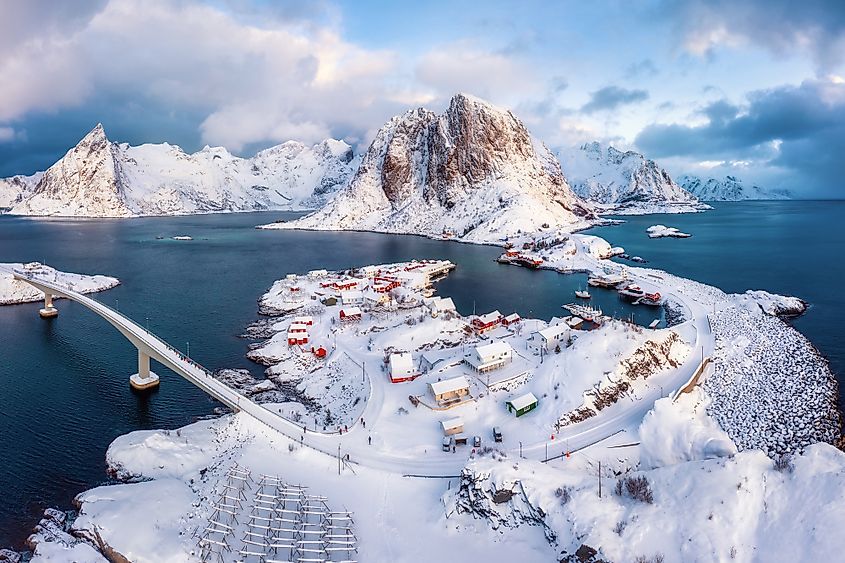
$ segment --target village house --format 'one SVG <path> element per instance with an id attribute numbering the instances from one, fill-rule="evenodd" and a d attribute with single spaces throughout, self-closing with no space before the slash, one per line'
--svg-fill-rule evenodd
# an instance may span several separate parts
<path id="1" fill-rule="evenodd" d="M 397 383 L 412 380 L 420 374 L 414 367 L 411 352 L 392 353 L 389 358 L 389 375 L 392 383 Z"/>
<path id="2" fill-rule="evenodd" d="M 459 434 L 464 431 L 464 425 L 463 421 L 461 417 L 455 417 L 447 420 L 441 421 L 441 425 L 443 432 L 445 436 L 449 436 Z"/>
<path id="3" fill-rule="evenodd" d="M 461 402 L 464 397 L 469 396 L 469 384 L 467 380 L 463 375 L 458 377 L 436 382 L 428 383 L 432 393 L 438 406 L 443 407 L 451 406 Z"/>
<path id="4" fill-rule="evenodd" d="M 317 270 L 312 270 L 307 273 L 308 277 L 313 279 L 314 278 L 324 277 L 328 275 L 328 271 L 324 269 L 321 269 Z"/>
<path id="5" fill-rule="evenodd" d="M 536 408 L 538 404 L 538 399 L 530 392 L 505 402 L 509 412 L 514 413 L 517 418 Z"/>
<path id="6" fill-rule="evenodd" d="M 449 312 L 454 313 L 456 310 L 453 300 L 450 298 L 443 298 L 438 296 L 433 298 L 429 301 L 428 306 L 431 312 L 432 316 L 437 317 L 439 314 Z"/>
<path id="7" fill-rule="evenodd" d="M 295 316 L 293 319 L 293 324 L 299 324 L 309 326 L 313 325 L 313 316 Z"/>
<path id="8" fill-rule="evenodd" d="M 552 325 L 539 331 L 532 333 L 527 342 L 529 348 L 536 353 L 545 352 L 550 352 L 556 349 L 561 342 L 565 342 L 569 338 L 570 328 L 566 321 L 559 324 Z"/>
<path id="9" fill-rule="evenodd" d="M 500 341 L 489 344 L 476 347 L 473 352 L 464 357 L 464 362 L 478 373 L 485 373 L 502 367 L 511 362 L 513 358 L 513 349 L 509 343 Z"/>
<path id="10" fill-rule="evenodd" d="M 509 315 L 502 318 L 501 323 L 505 326 L 510 326 L 520 322 L 521 318 L 517 313 L 513 313 Z"/>
<path id="11" fill-rule="evenodd" d="M 342 291 L 340 295 L 341 295 L 341 301 L 344 306 L 351 305 L 359 305 L 363 304 L 364 300 L 364 295 L 362 291 L 358 290 L 350 290 L 348 291 Z"/>
<path id="12" fill-rule="evenodd" d="M 495 328 L 500 325 L 502 317 L 501 313 L 497 309 L 496 311 L 472 318 L 472 325 L 478 333 L 482 333 Z"/>
<path id="13" fill-rule="evenodd" d="M 358 307 L 345 307 L 340 309 L 339 315 L 340 321 L 357 321 L 361 320 L 362 316 L 362 310 Z"/>
<path id="14" fill-rule="evenodd" d="M 293 331 L 289 330 L 287 334 L 287 341 L 289 345 L 303 345 L 309 343 L 309 336 L 307 332 Z"/>

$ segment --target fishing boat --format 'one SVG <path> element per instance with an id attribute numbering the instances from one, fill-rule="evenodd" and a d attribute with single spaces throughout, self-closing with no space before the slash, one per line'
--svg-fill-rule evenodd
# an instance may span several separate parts
<path id="1" fill-rule="evenodd" d="M 561 306 L 565 309 L 571 313 L 571 314 L 587 321 L 597 322 L 603 314 L 602 309 L 582 305 L 575 303 L 572 303 Z"/>
<path id="2" fill-rule="evenodd" d="M 629 284 L 622 288 L 618 290 L 618 294 L 621 299 L 631 302 L 635 302 L 639 300 L 644 297 L 645 293 L 638 285 L 634 284 Z"/>
<path id="3" fill-rule="evenodd" d="M 658 291 L 654 293 L 646 293 L 634 303 L 638 304 L 650 306 L 657 306 L 661 305 L 661 295 Z"/>
<path id="4" fill-rule="evenodd" d="M 591 299 L 591 294 L 586 290 L 575 290 L 575 293 L 576 297 L 583 299 Z"/>

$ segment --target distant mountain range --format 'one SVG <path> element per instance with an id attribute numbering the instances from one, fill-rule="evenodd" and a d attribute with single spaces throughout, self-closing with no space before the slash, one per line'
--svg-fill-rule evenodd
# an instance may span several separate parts
<path id="1" fill-rule="evenodd" d="M 653 161 L 634 151 L 620 151 L 613 147 L 596 142 L 583 145 L 576 149 L 559 152 L 563 168 L 575 193 L 596 205 L 601 211 L 622 214 L 693 212 L 709 208 L 676 183 L 665 170 L 661 168 Z"/>
<path id="2" fill-rule="evenodd" d="M 705 179 L 692 175 L 684 175 L 679 178 L 679 183 L 688 191 L 703 201 L 731 201 L 754 200 L 783 200 L 792 199 L 793 195 L 787 190 L 768 190 L 755 185 L 748 185 L 735 176 L 728 175 L 722 180 L 710 177 Z"/>
<path id="3" fill-rule="evenodd" d="M 179 147 L 165 143 L 133 146 L 111 142 L 99 124 L 46 172 L 27 177 L 17 176 L 0 181 L 0 207 L 9 207 L 12 214 L 44 216 L 119 217 L 276 209 L 310 209 L 324 204 L 351 177 L 356 164 L 350 147 L 344 142 L 330 139 L 310 147 L 297 142 L 288 142 L 262 151 L 248 159 L 236 157 L 223 148 L 206 148 L 194 154 L 187 154 Z"/>
<path id="4" fill-rule="evenodd" d="M 634 214 L 699 211 L 708 207 L 699 200 L 784 199 L 790 194 L 746 185 L 732 175 L 723 180 L 683 176 L 678 184 L 653 161 L 634 151 L 622 151 L 595 141 L 560 153 L 561 162 L 513 113 L 467 94 L 456 94 L 442 115 L 420 107 L 390 119 L 378 132 L 363 157 L 356 157 L 348 144 L 330 138 L 311 147 L 293 140 L 262 151 L 251 158 L 235 157 L 225 149 L 207 147 L 191 155 L 169 143 L 134 146 L 112 142 L 99 124 L 44 173 L 0 179 L 0 207 L 13 214 L 42 216 L 115 217 L 265 210 L 318 210 L 294 223 L 270 225 L 275 228 L 348 229 L 450 236 L 472 241 L 492 241 L 543 229 L 576 230 L 596 222 L 598 213 Z"/>

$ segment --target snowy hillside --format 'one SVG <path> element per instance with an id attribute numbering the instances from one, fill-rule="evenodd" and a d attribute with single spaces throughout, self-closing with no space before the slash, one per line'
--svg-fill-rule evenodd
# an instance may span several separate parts
<path id="1" fill-rule="evenodd" d="M 726 176 L 724 180 L 713 178 L 704 179 L 691 175 L 684 175 L 679 178 L 679 183 L 687 190 L 703 201 L 730 201 L 753 200 L 781 200 L 792 199 L 792 194 L 787 190 L 770 190 L 754 185 L 745 184 L 742 180 L 734 176 Z"/>
<path id="2" fill-rule="evenodd" d="M 268 228 L 342 229 L 452 236 L 473 242 L 494 241 L 517 233 L 536 231 L 543 226 L 571 230 L 588 226 L 594 217 L 589 207 L 571 191 L 553 154 L 540 142 L 532 137 L 524 126 L 512 113 L 465 94 L 456 94 L 442 116 L 420 107 L 393 118 L 378 131 L 350 185 L 322 210 L 295 222 L 271 224 Z"/>
<path id="3" fill-rule="evenodd" d="M 18 175 L 7 178 L 0 178 L 0 210 L 11 207 L 20 202 L 29 195 L 43 176 L 43 172 L 38 172 L 30 176 Z"/>
<path id="4" fill-rule="evenodd" d="M 206 148 L 194 154 L 187 154 L 180 147 L 166 143 L 135 146 L 113 143 L 108 139 L 102 126 L 98 124 L 79 144 L 41 175 L 0 183 L 0 207 L 5 193 L 4 186 L 20 186 L 15 196 L 9 198 L 12 214 L 94 217 L 124 217 L 142 215 L 161 215 L 224 211 L 247 211 L 269 209 L 303 209 L 319 207 L 346 183 L 354 168 L 352 150 L 345 142 L 329 139 L 311 147 L 292 141 L 267 149 L 248 159 L 233 156 L 224 148 Z"/>
<path id="5" fill-rule="evenodd" d="M 697 199 L 672 180 L 668 173 L 654 162 L 633 151 L 622 152 L 611 146 L 605 146 L 598 142 L 583 144 L 580 148 L 560 152 L 561 162 L 574 191 L 583 198 L 598 205 L 602 210 L 625 214 L 637 214 L 667 212 L 691 212 L 707 209 Z"/>

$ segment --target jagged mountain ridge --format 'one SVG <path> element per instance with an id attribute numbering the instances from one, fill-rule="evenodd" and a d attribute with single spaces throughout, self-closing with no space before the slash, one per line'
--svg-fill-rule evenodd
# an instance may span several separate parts
<path id="1" fill-rule="evenodd" d="M 533 138 L 513 113 L 466 94 L 457 94 L 451 100 L 448 108 L 441 116 L 421 107 L 391 119 L 378 131 L 350 184 L 320 211 L 293 222 L 271 224 L 268 228 L 344 229 L 431 235 L 451 234 L 464 240 L 479 242 L 498 240 L 523 232 L 534 232 L 544 227 L 571 230 L 588 226 L 594 217 L 590 206 L 572 192 L 554 155 L 540 142 Z"/>
<path id="2" fill-rule="evenodd" d="M 576 149 L 561 151 L 560 157 L 573 189 L 579 196 L 598 205 L 602 210 L 620 213 L 681 212 L 698 210 L 708 208 L 698 201 L 696 197 L 685 190 L 674 181 L 668 173 L 653 161 L 634 151 L 621 151 L 596 141 L 585 144 Z"/>
<path id="3" fill-rule="evenodd" d="M 43 175 L 43 172 L 37 172 L 31 176 L 18 175 L 7 178 L 0 178 L 0 210 L 10 208 L 21 201 L 31 193 Z"/>
<path id="4" fill-rule="evenodd" d="M 749 186 L 736 176 L 728 175 L 722 180 L 712 177 L 704 179 L 693 175 L 684 175 L 679 178 L 679 183 L 691 193 L 703 201 L 732 201 L 755 200 L 781 200 L 792 199 L 792 194 L 787 190 L 769 190 L 753 184 Z"/>
<path id="5" fill-rule="evenodd" d="M 108 139 L 102 125 L 98 125 L 43 174 L 34 176 L 34 186 L 20 181 L 14 185 L 22 188 L 12 200 L 11 214 L 95 217 L 119 217 L 275 209 L 312 209 L 320 206 L 351 177 L 355 164 L 351 148 L 345 142 L 329 139 L 311 147 L 291 141 L 265 150 L 248 159 L 233 156 L 226 149 L 206 147 L 197 153 L 187 154 L 180 147 L 166 143 L 135 146 L 114 143 Z"/>

